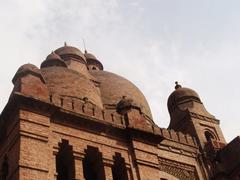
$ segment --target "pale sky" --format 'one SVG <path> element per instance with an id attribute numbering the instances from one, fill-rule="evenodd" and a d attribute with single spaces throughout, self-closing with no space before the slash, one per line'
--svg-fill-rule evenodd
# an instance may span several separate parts
<path id="1" fill-rule="evenodd" d="M 240 98 L 240 85 L 239 81 L 240 73 L 240 0 L 234 0 L 131 0 L 60 0 L 56 1 L 42 0 L 1 0 L 0 5 L 0 48 L 1 56 L 0 77 L 0 112 L 4 108 L 13 87 L 11 81 L 18 67 L 26 63 L 32 63 L 39 67 L 41 63 L 50 52 L 63 45 L 64 41 L 83 50 L 82 38 L 85 39 L 88 51 L 96 55 L 103 64 L 105 69 L 125 77 L 130 80 L 140 88 L 149 102 L 155 122 L 161 127 L 167 128 L 170 120 L 167 109 L 167 98 L 174 89 L 174 81 L 179 81 L 181 85 L 196 90 L 200 96 L 207 110 L 220 120 L 222 130 L 228 142 L 240 134 L 240 121 L 238 117 Z"/>

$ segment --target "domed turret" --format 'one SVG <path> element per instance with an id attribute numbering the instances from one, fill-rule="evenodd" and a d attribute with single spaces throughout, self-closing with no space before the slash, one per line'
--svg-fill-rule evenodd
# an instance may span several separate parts
<path id="1" fill-rule="evenodd" d="M 94 80 L 94 78 L 89 74 L 87 66 L 87 62 L 85 57 L 83 53 L 77 48 L 75 47 L 69 46 L 65 43 L 63 47 L 59 48 L 58 49 L 54 51 L 57 55 L 59 55 L 61 59 L 63 59 L 66 64 L 68 69 L 72 69 L 72 70 L 76 71 L 84 76 L 88 79 L 90 79 Z"/>
<path id="2" fill-rule="evenodd" d="M 40 73 L 40 71 L 38 67 L 32 64 L 28 63 L 29 64 L 25 64 L 20 67 L 19 68 L 16 73 L 21 73 L 25 72 L 30 71 L 38 73 Z"/>
<path id="3" fill-rule="evenodd" d="M 40 69 L 34 65 L 32 64 L 24 64 L 18 69 L 15 75 L 12 80 L 14 87 L 11 96 L 15 93 L 20 93 L 24 95 L 34 97 L 38 99 L 47 100 L 49 97 L 48 90 L 46 86 L 45 85 L 45 81 L 44 77 L 43 77 Z"/>
<path id="4" fill-rule="evenodd" d="M 87 52 L 87 51 L 86 49 L 84 55 L 86 59 L 90 59 L 97 60 L 97 58 L 91 53 Z"/>
<path id="5" fill-rule="evenodd" d="M 20 67 L 19 68 L 16 73 L 12 81 L 14 84 L 16 80 L 16 79 L 21 76 L 23 76 L 29 73 L 34 74 L 41 77 L 42 79 L 40 69 L 36 66 L 32 64 L 28 63 L 29 64 L 25 64 Z M 44 81 L 43 78 L 42 80 Z"/>
<path id="6" fill-rule="evenodd" d="M 179 127 L 183 128 L 182 127 L 185 122 L 186 124 L 186 115 L 190 113 L 189 112 L 207 117 L 214 118 L 205 108 L 203 104 L 200 99 L 199 95 L 193 90 L 192 89 L 183 87 L 176 82 L 175 91 L 171 93 L 170 97 L 169 95 L 167 106 L 168 104 L 168 110 L 170 114 L 171 119 L 169 127 L 170 129 L 179 130 Z"/>
<path id="7" fill-rule="evenodd" d="M 84 55 L 87 61 L 87 63 L 88 69 L 93 70 L 103 70 L 103 66 L 101 62 L 92 54 L 87 52 L 87 50 L 85 50 L 85 54 Z"/>
<path id="8" fill-rule="evenodd" d="M 167 106 L 168 104 L 168 109 L 170 113 L 176 108 L 176 106 L 184 102 L 189 101 L 195 101 L 201 103 L 201 101 L 199 95 L 193 90 L 189 88 L 182 87 L 182 86 L 177 83 L 179 82 L 175 82 L 176 86 L 175 87 L 175 91 L 169 96 Z"/>

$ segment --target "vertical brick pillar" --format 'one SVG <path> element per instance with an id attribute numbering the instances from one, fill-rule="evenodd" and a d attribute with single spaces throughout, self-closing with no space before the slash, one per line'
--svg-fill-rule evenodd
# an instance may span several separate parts
<path id="1" fill-rule="evenodd" d="M 75 171 L 75 180 L 85 180 L 84 176 L 83 165 L 84 154 L 80 153 L 82 154 L 75 152 L 74 151 L 74 155 Z"/>
<path id="2" fill-rule="evenodd" d="M 54 146 L 53 148 L 53 152 L 52 167 L 52 171 L 54 179 L 52 180 L 57 180 L 57 177 L 58 173 L 57 175 L 56 164 L 56 157 L 59 151 L 59 148 L 56 146 Z"/>
<path id="3" fill-rule="evenodd" d="M 48 179 L 50 169 L 49 168 L 49 158 L 50 152 L 49 143 L 50 125 L 50 121 L 48 116 L 40 113 L 36 113 L 37 109 L 33 112 L 23 109 L 19 109 L 18 113 L 18 123 L 17 127 L 16 132 L 14 131 L 18 136 L 19 144 L 17 144 L 19 149 L 19 155 L 18 162 L 19 168 L 15 170 L 19 173 L 19 179 Z M 11 142 L 14 146 L 15 140 Z M 15 157 L 9 157 L 10 160 Z M 38 106 L 33 106 L 36 108 Z M 30 108 L 25 108 L 28 109 Z"/>
<path id="4" fill-rule="evenodd" d="M 113 161 L 107 159 L 103 159 L 104 168 L 105 174 L 105 179 L 108 180 L 113 180 L 112 170 L 113 162 Z"/>

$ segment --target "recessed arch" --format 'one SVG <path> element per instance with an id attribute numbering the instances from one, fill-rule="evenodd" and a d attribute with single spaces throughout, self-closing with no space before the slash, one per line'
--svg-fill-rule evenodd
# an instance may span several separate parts
<path id="1" fill-rule="evenodd" d="M 99 152 L 98 148 L 93 147 L 89 145 L 85 151 L 86 154 L 84 159 L 83 160 L 83 168 L 84 176 L 85 180 L 105 180 L 105 175 L 103 162 L 102 158 L 102 154 L 103 153 Z"/>
<path id="2" fill-rule="evenodd" d="M 123 157 L 122 158 L 120 153 L 115 153 L 115 155 L 113 157 L 114 163 L 112 168 L 113 180 L 128 180 L 127 168 L 126 167 L 125 161 Z"/>
<path id="3" fill-rule="evenodd" d="M 207 142 L 209 142 L 213 140 L 216 140 L 217 139 L 213 132 L 212 132 L 209 130 L 205 130 L 204 133 L 205 137 Z"/>
<path id="4" fill-rule="evenodd" d="M 70 146 L 68 141 L 63 139 L 61 143 L 59 143 L 59 151 L 56 157 L 56 162 L 57 176 L 57 180 L 71 180 L 75 178 L 75 167 L 74 162 L 73 151 L 72 146 Z"/>

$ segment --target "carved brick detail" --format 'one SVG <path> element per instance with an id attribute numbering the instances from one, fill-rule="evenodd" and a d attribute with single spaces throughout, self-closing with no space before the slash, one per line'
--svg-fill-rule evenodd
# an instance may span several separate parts
<path id="1" fill-rule="evenodd" d="M 160 170 L 172 175 L 180 179 L 181 180 L 197 180 L 199 179 L 197 175 L 195 167 L 193 166 L 178 162 L 169 160 L 164 158 L 159 158 L 159 168 Z"/>

